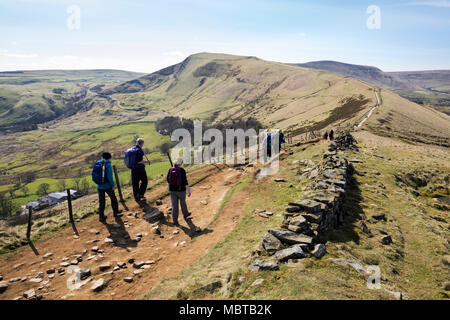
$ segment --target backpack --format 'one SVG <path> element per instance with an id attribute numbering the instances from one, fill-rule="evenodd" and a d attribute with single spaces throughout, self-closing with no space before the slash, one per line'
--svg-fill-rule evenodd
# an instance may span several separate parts
<path id="1" fill-rule="evenodd" d="M 108 182 L 108 179 L 106 174 L 105 171 L 106 164 L 104 160 L 100 160 L 96 162 L 95 161 L 92 172 L 92 181 L 98 185 L 102 185 Z"/>
<path id="2" fill-rule="evenodd" d="M 169 186 L 176 188 L 178 188 L 182 186 L 182 175 L 181 168 L 174 166 L 169 170 L 168 179 Z"/>
<path id="3" fill-rule="evenodd" d="M 136 146 L 133 146 L 133 147 L 125 151 L 124 152 L 124 156 L 125 154 L 124 160 L 126 167 L 130 169 L 134 169 L 136 164 L 136 158 L 137 150 Z"/>

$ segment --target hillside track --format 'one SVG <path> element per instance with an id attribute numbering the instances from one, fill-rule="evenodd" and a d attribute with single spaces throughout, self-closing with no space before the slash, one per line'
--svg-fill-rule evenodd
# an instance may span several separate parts
<path id="1" fill-rule="evenodd" d="M 226 195 L 242 178 L 254 168 L 228 168 L 224 166 L 220 168 L 210 167 L 188 175 L 188 179 L 192 182 L 209 172 L 210 176 L 192 187 L 192 196 L 187 199 L 189 209 L 192 214 L 192 223 L 187 223 L 180 217 L 180 227 L 175 227 L 169 219 L 161 223 L 161 236 L 152 232 L 152 224 L 143 219 L 143 211 L 134 200 L 127 203 L 130 212 L 124 212 L 122 217 L 114 219 L 111 212 L 107 213 L 107 225 L 101 224 L 96 217 L 78 224 L 79 238 L 75 237 L 72 229 L 70 228 L 34 244 L 40 254 L 36 256 L 30 247 L 26 247 L 14 254 L 0 258 L 0 273 L 6 282 L 12 278 L 28 278 L 23 281 L 9 283 L 9 288 L 1 295 L 0 299 L 14 299 L 22 296 L 25 291 L 33 289 L 45 299 L 134 299 L 144 294 L 163 279 L 177 274 L 203 255 L 210 248 L 222 240 L 239 222 L 243 214 L 242 209 L 248 199 L 243 193 L 236 193 L 226 205 L 222 205 Z M 65 257 L 69 264 L 77 255 L 82 255 L 82 260 L 76 267 L 89 268 L 92 274 L 91 280 L 78 289 L 70 289 L 68 284 L 74 276 L 67 267 L 65 274 L 59 275 L 57 271 Z M 129 260 L 154 261 L 144 269 L 139 269 L 139 274 L 133 274 L 137 270 Z M 99 293 L 91 290 L 92 283 L 102 277 L 107 285 Z M 149 192 L 147 199 L 155 199 L 157 195 L 167 190 L 165 183 Z M 166 214 L 170 205 L 170 198 L 166 196 L 157 208 Z M 118 262 L 125 262 L 127 267 L 111 272 Z M 31 282 L 41 271 L 44 275 L 40 283 Z M 50 279 L 46 270 L 56 268 L 55 278 Z M 111 268 L 100 272 L 100 265 L 110 262 Z M 104 254 L 95 254 L 91 249 L 96 245 Z M 142 238 L 139 242 L 133 241 L 138 234 L 142 234 Z M 124 282 L 125 277 L 134 278 L 131 283 Z M 104 242 L 109 237 L 113 239 L 113 243 Z M 48 253 L 53 253 L 51 257 L 43 258 Z M 196 227 L 200 227 L 202 232 L 196 232 Z M 91 255 L 96 257 L 87 261 Z M 120 238 L 116 237 L 119 230 Z"/>

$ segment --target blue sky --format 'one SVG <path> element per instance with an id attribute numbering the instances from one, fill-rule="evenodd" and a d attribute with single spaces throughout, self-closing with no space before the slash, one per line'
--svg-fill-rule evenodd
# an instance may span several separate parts
<path id="1" fill-rule="evenodd" d="M 318 60 L 334 60 L 343 62 L 376 66 L 386 71 L 450 69 L 450 0 L 426 0 L 370 1 L 325 0 L 307 1 L 285 0 L 167 0 L 163 1 L 113 0 L 0 0 L 0 70 L 49 69 L 80 69 L 107 68 L 146 72 L 151 72 L 180 61 L 190 54 L 201 52 L 216 52 L 256 56 L 263 59 L 284 62 L 304 62 Z M 370 15 L 366 11 L 371 4 L 380 7 L 381 21 L 380 29 L 367 29 L 366 22 Z M 80 28 L 70 29 L 66 24 L 72 15 L 66 11 L 75 4 L 80 11 Z"/>

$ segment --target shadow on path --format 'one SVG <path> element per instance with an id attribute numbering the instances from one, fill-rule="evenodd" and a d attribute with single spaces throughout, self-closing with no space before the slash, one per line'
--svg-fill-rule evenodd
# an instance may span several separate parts
<path id="1" fill-rule="evenodd" d="M 109 224 L 105 222 L 104 224 L 108 230 L 110 234 L 109 238 L 111 238 L 114 242 L 114 246 L 116 246 L 127 249 L 128 248 L 133 247 L 133 248 L 137 247 L 137 241 L 131 238 L 126 228 L 124 223 L 121 218 L 121 214 L 115 217 L 114 215 L 115 223 Z"/>

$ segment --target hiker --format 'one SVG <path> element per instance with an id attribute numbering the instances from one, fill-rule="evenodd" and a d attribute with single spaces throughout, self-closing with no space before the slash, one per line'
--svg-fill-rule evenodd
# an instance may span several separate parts
<path id="1" fill-rule="evenodd" d="M 110 160 L 112 157 L 109 152 L 104 152 L 102 155 L 103 160 L 98 160 L 94 165 L 92 173 L 92 179 L 97 185 L 98 194 L 99 198 L 99 208 L 98 213 L 100 222 L 105 222 L 106 218 L 104 214 L 105 206 L 106 199 L 104 198 L 107 193 L 111 201 L 111 205 L 113 210 L 114 216 L 116 217 L 123 211 L 118 209 L 118 202 L 113 188 L 114 184 L 111 162 Z"/>
<path id="2" fill-rule="evenodd" d="M 328 140 L 328 131 L 325 131 L 324 136 L 323 134 L 323 139 L 326 140 Z"/>
<path id="3" fill-rule="evenodd" d="M 172 207 L 172 213 L 173 225 L 178 226 L 179 203 L 180 203 L 184 219 L 187 221 L 187 219 L 191 214 L 188 210 L 186 202 L 186 191 L 189 198 L 191 196 L 191 192 L 188 183 L 186 175 L 186 171 L 181 167 L 183 163 L 183 159 L 179 157 L 175 162 L 173 167 L 168 171 L 167 178 Z"/>
<path id="4" fill-rule="evenodd" d="M 282 143 L 283 145 L 286 142 L 285 137 L 281 129 L 279 131 L 279 147 L 281 152 Z"/>
<path id="5" fill-rule="evenodd" d="M 136 141 L 136 145 L 124 152 L 125 154 L 125 163 L 127 167 L 131 169 L 131 173 L 133 192 L 134 197 L 136 201 L 145 200 L 144 196 L 147 188 L 148 183 L 147 172 L 146 174 L 145 163 L 150 164 L 150 160 L 143 160 L 145 155 L 142 148 L 144 144 L 144 139 L 139 137 Z"/>
<path id="6" fill-rule="evenodd" d="M 268 132 L 265 139 L 264 144 L 265 149 L 266 147 L 267 153 L 267 157 L 270 158 L 271 158 L 271 150 L 272 152 L 271 143 L 271 134 L 272 133 Z"/>
<path id="7" fill-rule="evenodd" d="M 329 139 L 330 141 L 334 140 L 334 133 L 333 129 L 331 129 L 329 135 Z"/>

